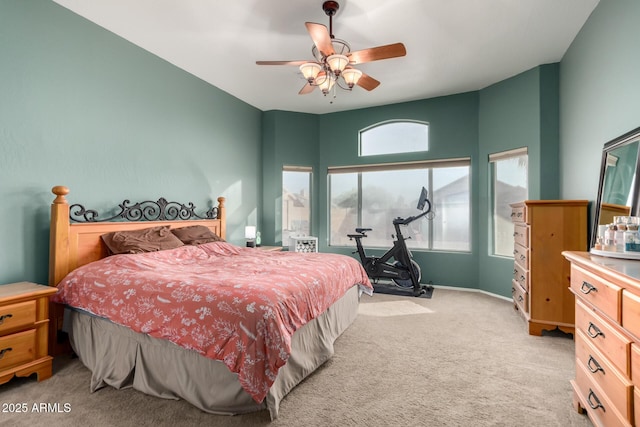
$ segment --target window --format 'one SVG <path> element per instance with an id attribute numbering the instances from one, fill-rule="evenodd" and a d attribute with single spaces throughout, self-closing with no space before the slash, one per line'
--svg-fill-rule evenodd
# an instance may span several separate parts
<path id="1" fill-rule="evenodd" d="M 435 216 L 433 220 L 422 219 L 408 225 L 406 236 L 411 236 L 406 245 L 413 249 L 423 249 L 457 251 L 470 251 L 470 160 L 466 158 L 441 161 L 431 161 L 328 168 L 330 210 L 329 215 L 329 244 L 336 246 L 354 246 L 346 235 L 354 232 L 356 227 L 373 228 L 363 242 L 368 247 L 390 248 L 393 243 L 392 235 L 394 231 L 392 223 L 393 218 L 420 214 L 416 209 L 421 187 L 427 188 Z"/>
<path id="2" fill-rule="evenodd" d="M 511 203 L 520 202 L 528 198 L 528 160 L 527 147 L 489 155 L 489 161 L 491 181 L 490 196 L 492 203 L 492 253 L 499 256 L 513 256 L 514 241 L 513 236 L 514 229 L 511 217 Z"/>
<path id="3" fill-rule="evenodd" d="M 359 132 L 359 142 L 360 156 L 370 156 L 374 155 L 403 153 L 428 151 L 428 135 L 429 125 L 423 122 L 411 121 L 399 121 L 383 122 L 364 129 Z"/>
<path id="4" fill-rule="evenodd" d="M 283 184 L 282 193 L 282 245 L 288 246 L 290 236 L 311 235 L 311 212 L 310 195 L 312 168 L 308 167 L 283 166 L 282 179 Z"/>

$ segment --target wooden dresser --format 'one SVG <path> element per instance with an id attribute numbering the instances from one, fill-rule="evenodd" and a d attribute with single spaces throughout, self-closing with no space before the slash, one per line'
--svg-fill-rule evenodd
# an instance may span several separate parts
<path id="1" fill-rule="evenodd" d="M 564 256 L 571 262 L 571 290 L 576 296 L 576 376 L 572 383 L 574 391 L 574 407 L 580 412 L 586 411 L 593 423 L 599 426 L 640 426 L 640 262 L 595 256 L 585 252 L 563 252 Z"/>
<path id="2" fill-rule="evenodd" d="M 28 376 L 36 372 L 38 382 L 44 380 L 52 376 L 52 357 L 48 355 L 49 296 L 56 292 L 57 288 L 26 282 L 0 285 L 0 384 L 6 383 L 15 376 Z"/>
<path id="3" fill-rule="evenodd" d="M 568 333 L 574 333 L 574 296 L 569 290 L 570 263 L 561 255 L 563 250 L 585 251 L 588 246 L 587 237 L 588 223 L 587 212 L 588 200 L 528 200 L 519 203 L 511 204 L 512 212 L 511 217 L 514 224 L 514 274 L 512 282 L 512 294 L 515 307 L 527 321 L 529 334 L 541 335 L 543 330 L 553 330 L 557 328 Z"/>

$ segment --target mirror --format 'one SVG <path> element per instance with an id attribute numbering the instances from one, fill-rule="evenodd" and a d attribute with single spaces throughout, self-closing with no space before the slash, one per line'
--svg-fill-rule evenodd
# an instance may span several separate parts
<path id="1" fill-rule="evenodd" d="M 593 227 L 591 237 L 590 247 L 594 247 L 598 233 L 598 226 L 613 223 L 613 216 L 640 216 L 639 195 L 640 195 L 639 168 L 640 127 L 630 132 L 606 143 L 603 149 L 600 178 L 595 210 Z"/>

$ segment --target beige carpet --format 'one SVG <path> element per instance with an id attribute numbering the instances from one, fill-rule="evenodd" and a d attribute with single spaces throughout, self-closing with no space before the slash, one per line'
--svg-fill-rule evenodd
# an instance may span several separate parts
<path id="1" fill-rule="evenodd" d="M 432 299 L 409 298 L 386 295 L 364 296 L 357 321 L 336 341 L 336 355 L 286 397 L 281 406 L 279 419 L 271 423 L 266 412 L 230 417 L 206 414 L 184 402 L 158 399 L 133 390 L 102 389 L 92 394 L 88 393 L 90 374 L 76 359 L 56 358 L 53 378 L 40 383 L 32 379 L 17 378 L 0 387 L 0 409 L 7 410 L 9 404 L 27 403 L 27 413 L 0 412 L 0 424 L 10 426 L 251 426 L 270 425 L 274 427 L 307 426 L 592 426 L 586 416 L 576 413 L 572 406 L 572 393 L 569 381 L 574 375 L 574 343 L 570 336 L 556 333 L 541 337 L 528 336 L 525 324 L 507 301 L 478 293 L 437 288 Z M 61 413 L 39 413 L 33 411 L 34 403 L 59 404 Z"/>

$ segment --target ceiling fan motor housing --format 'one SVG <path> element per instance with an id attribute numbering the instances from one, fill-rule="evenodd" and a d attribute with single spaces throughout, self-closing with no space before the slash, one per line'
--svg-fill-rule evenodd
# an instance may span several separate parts
<path id="1" fill-rule="evenodd" d="M 327 16 L 334 16 L 339 8 L 339 4 L 335 1 L 325 1 L 322 6 L 323 9 Z"/>

